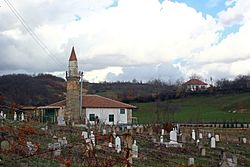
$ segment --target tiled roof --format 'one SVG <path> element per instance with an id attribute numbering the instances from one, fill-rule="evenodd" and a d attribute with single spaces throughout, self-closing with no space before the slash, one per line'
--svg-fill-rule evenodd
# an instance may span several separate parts
<path id="1" fill-rule="evenodd" d="M 184 85 L 208 85 L 208 84 L 198 79 L 190 79 L 190 80 L 184 83 Z"/>
<path id="2" fill-rule="evenodd" d="M 102 96 L 96 95 L 84 95 L 83 98 L 83 107 L 86 108 L 127 108 L 132 109 L 136 108 L 135 106 L 131 105 L 121 102 L 107 98 Z M 64 100 L 48 105 L 51 106 L 56 106 L 54 107 L 61 106 L 65 106 L 66 104 L 66 100 Z"/>
<path id="3" fill-rule="evenodd" d="M 77 61 L 77 58 L 75 52 L 74 47 L 72 47 L 71 55 L 70 56 L 69 61 Z"/>

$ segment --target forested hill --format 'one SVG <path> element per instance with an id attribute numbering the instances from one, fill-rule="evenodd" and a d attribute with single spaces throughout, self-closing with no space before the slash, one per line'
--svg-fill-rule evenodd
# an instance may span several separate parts
<path id="1" fill-rule="evenodd" d="M 15 103 L 19 105 L 32 106 L 36 106 L 49 104 L 63 99 L 65 98 L 66 88 L 66 83 L 64 79 L 54 76 L 47 74 L 41 74 L 30 76 L 32 75 L 20 74 L 11 74 L 13 75 L 8 75 L 0 76 L 0 103 L 9 104 Z"/>
<path id="2" fill-rule="evenodd" d="M 0 103 L 6 103 L 10 104 L 15 103 L 19 105 L 30 106 L 34 106 L 47 105 L 56 102 L 65 98 L 66 96 L 66 81 L 61 78 L 47 74 L 32 75 L 20 74 L 14 74 L 8 75 L 0 76 Z M 132 102 L 147 102 L 154 101 L 157 95 L 161 100 L 164 100 L 170 96 L 174 97 L 175 95 L 174 86 L 170 86 L 167 84 L 158 80 L 154 80 L 146 83 L 142 83 L 137 81 L 131 82 L 113 82 L 91 83 L 84 83 L 84 87 L 87 89 L 89 94 L 96 94 L 104 96 L 113 99 L 118 100 L 129 103 Z"/>

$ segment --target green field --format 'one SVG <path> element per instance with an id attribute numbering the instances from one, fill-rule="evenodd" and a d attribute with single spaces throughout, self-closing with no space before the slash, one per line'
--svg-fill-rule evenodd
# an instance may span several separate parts
<path id="1" fill-rule="evenodd" d="M 145 103 L 140 103 L 134 104 L 139 108 L 133 112 L 133 116 L 137 118 L 138 123 L 150 123 L 171 121 L 172 122 L 223 122 L 221 121 L 228 122 L 236 121 L 241 122 L 250 122 L 250 93 L 243 93 L 239 94 L 214 96 L 195 96 L 189 97 L 173 100 Z"/>

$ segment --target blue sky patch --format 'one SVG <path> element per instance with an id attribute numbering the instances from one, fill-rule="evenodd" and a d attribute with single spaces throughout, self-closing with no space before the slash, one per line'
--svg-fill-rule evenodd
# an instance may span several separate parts
<path id="1" fill-rule="evenodd" d="M 175 2 L 184 3 L 198 11 L 203 13 L 204 14 L 208 14 L 213 16 L 214 17 L 221 11 L 226 9 L 227 7 L 224 0 L 208 0 L 204 1 L 198 0 L 173 0 L 173 2 Z"/>

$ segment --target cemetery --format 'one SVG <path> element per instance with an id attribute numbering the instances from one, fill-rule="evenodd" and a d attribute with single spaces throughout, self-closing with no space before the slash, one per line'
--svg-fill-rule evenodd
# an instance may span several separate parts
<path id="1" fill-rule="evenodd" d="M 115 126 L 102 124 L 98 124 L 89 126 L 62 126 L 54 124 L 42 123 L 31 121 L 27 122 L 23 117 L 18 121 L 14 116 L 14 120 L 7 119 L 2 115 L 0 121 L 0 166 L 56 166 L 54 167 L 69 166 L 91 166 L 95 167 L 104 166 L 136 166 L 150 166 L 154 167 L 161 166 L 201 166 L 205 167 L 216 166 L 250 166 L 250 128 L 200 127 L 184 126 L 177 123 L 149 124 L 139 125 Z"/>

